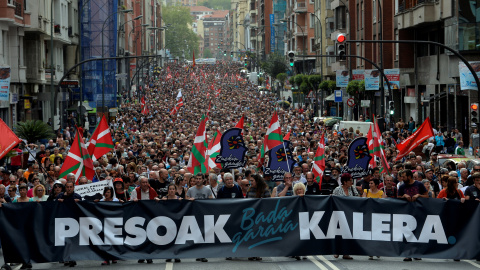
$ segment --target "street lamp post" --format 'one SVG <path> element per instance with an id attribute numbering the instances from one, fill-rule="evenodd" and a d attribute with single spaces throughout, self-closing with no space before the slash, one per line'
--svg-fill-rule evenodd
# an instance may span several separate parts
<path id="1" fill-rule="evenodd" d="M 111 17 L 119 13 L 128 13 L 133 11 L 133 9 L 126 9 L 124 10 L 120 10 L 109 15 L 106 19 L 103 24 L 101 33 L 102 37 L 101 36 L 102 47 L 101 45 L 102 53 L 102 58 L 104 58 L 104 32 L 106 23 L 108 22 Z M 102 114 L 105 114 L 105 68 L 105 64 L 103 60 L 102 62 Z"/>
<path id="2" fill-rule="evenodd" d="M 306 51 L 305 53 L 305 34 L 302 27 L 296 22 L 295 21 L 291 21 L 294 23 L 301 29 L 303 38 L 303 54 L 305 55 Z M 305 56 L 303 56 L 302 65 L 303 69 L 303 73 L 305 73 Z M 289 24 L 290 20 L 286 19 L 288 20 L 283 19 L 279 21 L 282 22 L 288 22 Z"/>
<path id="3" fill-rule="evenodd" d="M 134 27 L 133 27 L 131 31 L 129 32 L 127 36 L 127 40 L 130 40 L 130 35 L 134 32 L 135 28 L 144 26 L 142 25 L 138 25 Z M 131 99 L 131 84 L 129 83 L 127 83 L 128 89 L 128 98 Z M 128 69 L 128 80 L 130 80 L 130 69 Z M 130 60 L 132 59 L 127 59 L 128 63 L 130 63 Z M 135 61 L 138 63 L 138 60 Z M 138 67 L 135 68 L 138 70 Z"/>
<path id="4" fill-rule="evenodd" d="M 137 91 L 139 101 L 140 99 L 140 88 L 139 90 L 140 84 L 140 77 L 141 76 L 143 76 L 143 64 L 142 66 L 140 76 L 136 76 L 138 77 L 137 78 Z M 142 24 L 143 29 L 141 29 L 140 33 L 141 39 L 140 39 L 143 44 L 144 38 L 143 38 L 146 28 L 150 25 L 148 24 Z M 140 51 L 141 49 L 141 56 L 143 56 L 143 47 L 141 43 Z M 142 62 L 144 61 L 143 59 Z M 143 83 L 143 80 L 142 81 Z"/>
<path id="5" fill-rule="evenodd" d="M 136 17 L 123 23 L 119 28 L 118 32 L 117 33 L 117 56 L 121 56 L 119 55 L 120 41 L 120 31 L 123 29 L 124 32 L 124 27 L 127 23 L 141 19 L 143 16 L 144 15 L 140 15 Z M 118 70 L 117 73 L 120 73 L 120 67 L 124 64 L 121 62 L 125 61 L 125 66 L 128 62 L 127 59 L 125 59 L 120 61 L 120 65 L 117 65 Z M 117 94 L 119 91 L 120 87 L 117 83 Z M 127 65 L 125 69 L 128 73 L 129 70 L 129 68 Z M 121 102 L 123 102 L 123 99 L 121 99 Z M 122 92 L 121 96 L 121 98 L 123 94 Z M 128 84 L 127 82 L 127 86 L 128 88 Z M 124 47 L 126 47 L 125 45 Z"/>
<path id="6" fill-rule="evenodd" d="M 295 13 L 306 13 L 311 14 L 318 20 L 320 27 L 320 54 L 323 54 L 323 35 L 322 22 L 314 12 L 313 13 L 311 12 L 305 11 L 307 12 L 298 12 L 298 11 Z M 320 73 L 321 79 L 323 82 L 323 59 L 324 58 L 320 57 Z M 321 118 L 321 114 L 323 111 L 323 91 L 321 91 L 321 97 L 322 101 L 320 103 L 320 115 L 319 115 Z M 317 91 L 315 91 L 315 99 L 317 103 Z"/>

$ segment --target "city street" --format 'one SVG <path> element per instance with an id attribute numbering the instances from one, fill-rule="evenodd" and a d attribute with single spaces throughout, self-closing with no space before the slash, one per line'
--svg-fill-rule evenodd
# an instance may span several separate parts
<path id="1" fill-rule="evenodd" d="M 154 264 L 139 264 L 135 261 L 131 260 L 127 261 L 119 261 L 116 265 L 104 266 L 99 265 L 102 262 L 92 261 L 84 261 L 78 262 L 75 268 L 88 269 L 114 268 L 118 270 L 125 269 L 152 269 L 181 270 L 194 269 L 198 270 L 207 269 L 227 269 L 234 270 L 238 269 L 265 270 L 275 269 L 288 270 L 292 269 L 313 270 L 317 269 L 326 270 L 343 270 L 347 269 L 370 270 L 380 269 L 399 270 L 416 269 L 414 270 L 435 269 L 439 270 L 462 269 L 476 269 L 480 268 L 480 263 L 476 261 L 464 260 L 457 262 L 452 260 L 434 259 L 424 259 L 420 261 L 403 262 L 403 258 L 384 257 L 370 261 L 367 256 L 354 256 L 353 260 L 336 259 L 331 255 L 326 256 L 309 256 L 305 259 L 298 261 L 292 258 L 282 257 L 267 257 L 260 261 L 248 261 L 247 258 L 235 258 L 231 261 L 218 258 L 211 259 L 206 263 L 197 262 L 193 259 L 186 259 L 179 263 L 167 263 L 163 260 L 154 260 Z M 32 269 L 63 269 L 70 268 L 58 263 L 46 263 L 42 264 L 34 264 Z M 11 268 L 14 269 L 20 269 L 20 265 Z"/>

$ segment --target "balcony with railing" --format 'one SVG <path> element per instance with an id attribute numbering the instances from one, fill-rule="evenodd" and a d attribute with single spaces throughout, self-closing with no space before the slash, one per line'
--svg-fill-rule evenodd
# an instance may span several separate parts
<path id="1" fill-rule="evenodd" d="M 302 25 L 298 26 L 297 26 L 293 29 L 294 31 L 295 36 L 307 36 L 308 34 L 308 30 L 306 26 Z"/>
<path id="2" fill-rule="evenodd" d="M 296 12 L 306 12 L 307 10 L 307 5 L 306 1 L 296 1 L 294 4 L 293 11 Z"/>
<path id="3" fill-rule="evenodd" d="M 446 4 L 449 1 L 441 0 L 399 0 L 397 8 L 398 12 L 395 16 L 397 19 L 399 24 L 398 25 L 399 29 L 404 29 L 419 26 L 426 23 L 430 23 L 445 17 L 449 12 L 444 6 L 446 5 L 437 5 L 436 2 L 441 1 L 445 1 Z"/>

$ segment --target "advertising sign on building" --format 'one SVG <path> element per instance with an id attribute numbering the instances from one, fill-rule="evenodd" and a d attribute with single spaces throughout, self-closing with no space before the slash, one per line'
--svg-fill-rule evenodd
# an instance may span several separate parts
<path id="1" fill-rule="evenodd" d="M 270 14 L 270 37 L 270 49 L 272 53 L 275 51 L 275 29 L 273 25 L 275 24 L 274 14 Z"/>
<path id="2" fill-rule="evenodd" d="M 337 70 L 336 73 L 336 86 L 339 87 L 346 87 L 348 86 L 349 78 L 349 74 L 348 70 Z"/>
<path id="3" fill-rule="evenodd" d="M 463 62 L 459 62 L 459 67 L 460 85 L 460 89 L 463 90 L 478 90 L 475 80 L 473 75 L 467 67 Z M 472 66 L 478 77 L 480 77 L 480 61 L 476 61 L 474 62 L 470 62 L 468 63 Z"/>
<path id="4" fill-rule="evenodd" d="M 9 101 L 9 97 L 10 81 L 11 78 L 10 73 L 10 67 L 0 67 L 0 100 L 3 101 Z"/>
<path id="5" fill-rule="evenodd" d="M 365 71 L 362 69 L 356 69 L 352 70 L 352 76 L 353 80 L 359 81 L 364 80 L 365 77 L 364 74 Z"/>
<path id="6" fill-rule="evenodd" d="M 384 69 L 385 76 L 386 76 L 390 84 L 390 87 L 392 90 L 396 89 L 400 89 L 400 70 L 398 69 Z M 384 88 L 387 89 L 388 89 L 387 83 L 385 81 L 384 83 Z"/>
<path id="7" fill-rule="evenodd" d="M 365 70 L 364 74 L 365 82 L 365 90 L 379 90 L 380 73 L 381 72 L 375 69 L 368 69 L 370 70 Z"/>

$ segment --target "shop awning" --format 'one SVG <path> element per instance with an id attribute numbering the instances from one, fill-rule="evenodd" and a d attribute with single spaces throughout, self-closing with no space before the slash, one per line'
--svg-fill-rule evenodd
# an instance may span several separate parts
<path id="1" fill-rule="evenodd" d="M 334 101 L 335 99 L 335 98 L 334 94 L 332 94 L 328 96 L 324 99 L 327 101 Z"/>

